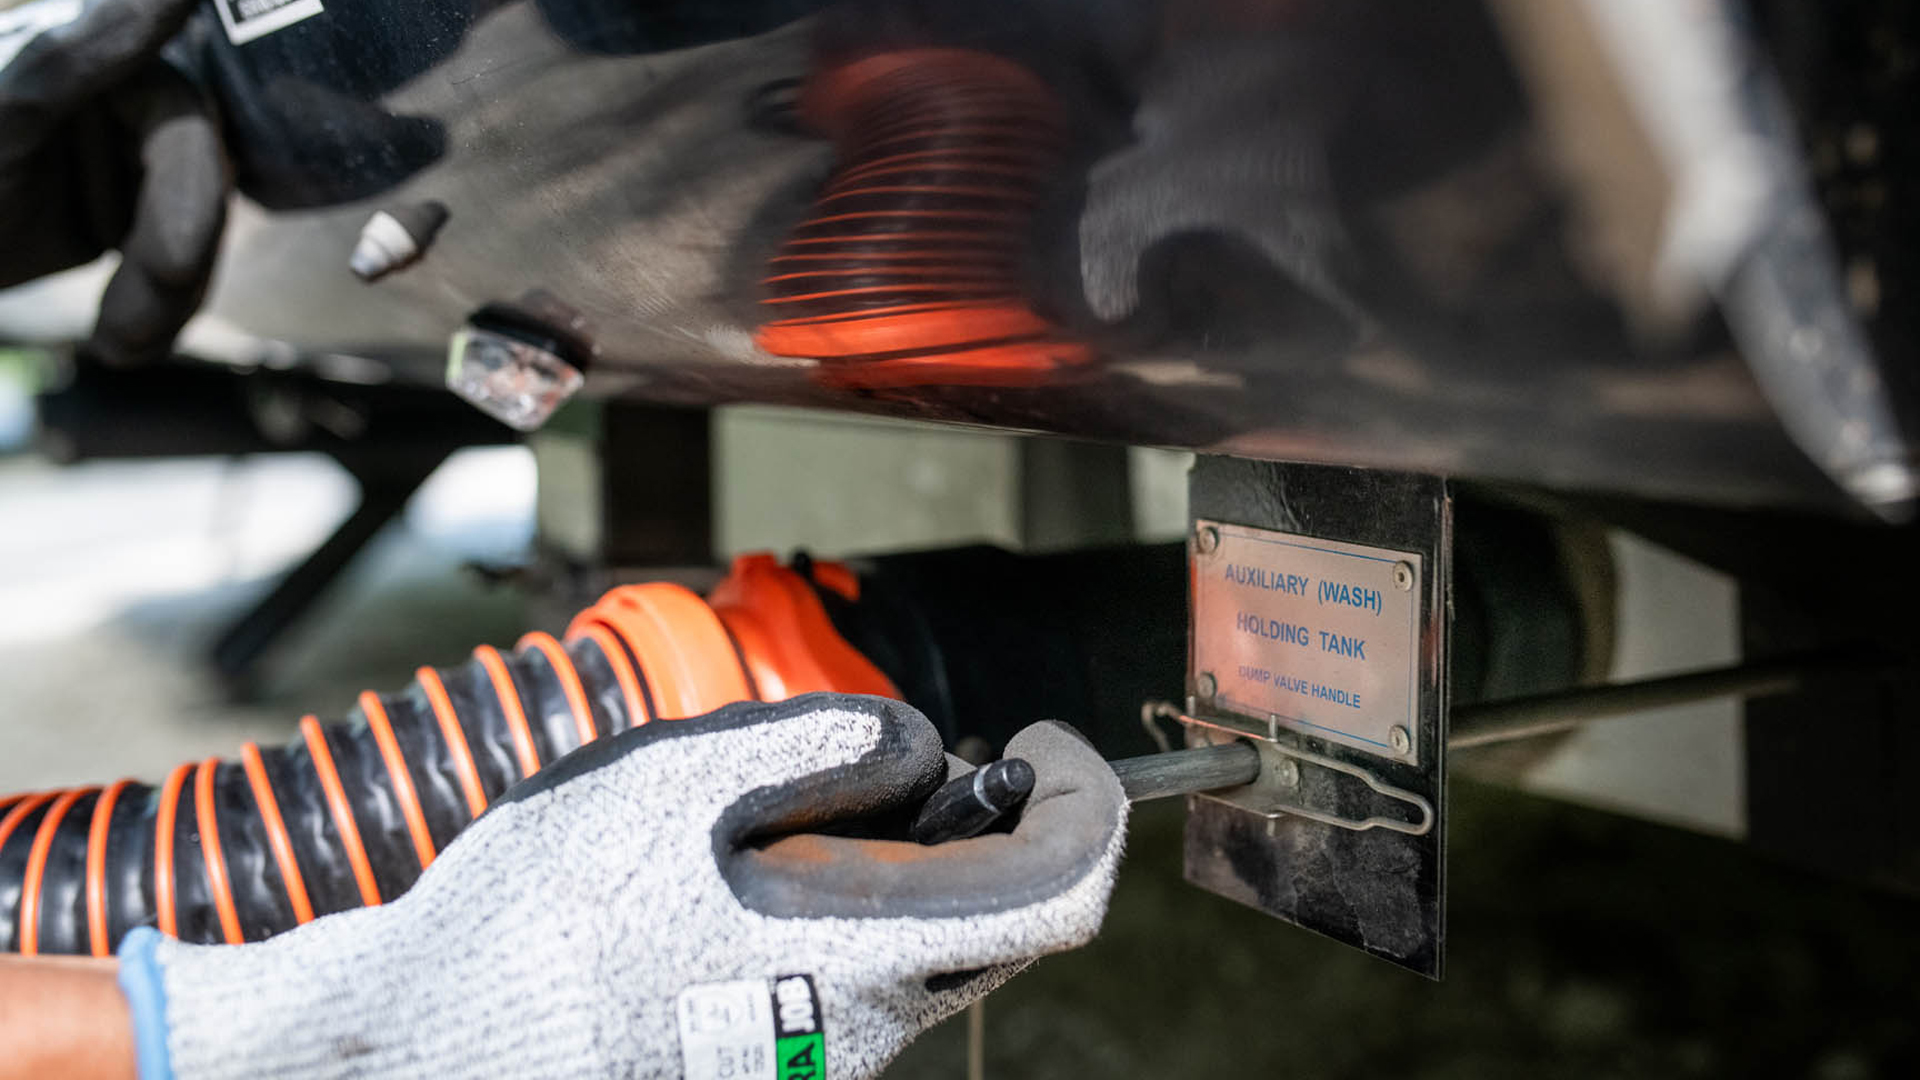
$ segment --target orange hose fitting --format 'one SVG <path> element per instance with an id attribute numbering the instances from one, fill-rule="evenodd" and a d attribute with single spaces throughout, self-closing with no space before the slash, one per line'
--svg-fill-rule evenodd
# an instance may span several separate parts
<path id="1" fill-rule="evenodd" d="M 567 631 L 569 637 L 583 635 L 596 623 L 609 629 L 633 658 L 655 718 L 676 719 L 704 714 L 724 705 L 756 697 L 736 651 L 710 605 L 685 587 L 666 582 L 618 587 L 575 618 Z"/>
<path id="2" fill-rule="evenodd" d="M 809 582 L 765 553 L 744 555 L 735 560 L 728 576 L 713 589 L 708 598 L 717 616 L 740 647 L 741 656 L 759 688 L 761 700 L 779 700 L 808 692 L 831 691 L 900 697 L 900 691 L 889 678 L 838 634 Z M 844 597 L 858 598 L 857 577 L 841 563 L 815 562 L 814 578 Z"/>
<path id="3" fill-rule="evenodd" d="M 819 381 L 848 388 L 948 385 L 1028 386 L 1049 383 L 1094 359 L 1089 348 L 1066 337 L 1024 299 L 1020 267 L 1034 213 L 1047 180 L 1060 166 L 1067 137 L 1063 109 L 1044 81 L 1009 59 L 969 49 L 919 48 L 872 55 L 817 72 L 801 92 L 802 119 L 837 143 L 839 166 L 815 204 L 815 214 L 796 228 L 769 266 L 765 304 L 772 316 L 755 338 L 761 348 L 775 355 L 817 359 Z"/>

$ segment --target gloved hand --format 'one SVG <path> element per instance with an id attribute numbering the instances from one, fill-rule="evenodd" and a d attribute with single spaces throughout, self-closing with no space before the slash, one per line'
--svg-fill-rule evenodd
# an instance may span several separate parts
<path id="1" fill-rule="evenodd" d="M 107 250 L 119 248 L 123 259 L 106 290 L 88 351 L 106 362 L 126 363 L 162 357 L 205 294 L 225 216 L 229 177 L 215 121 L 195 87 L 156 55 L 197 5 L 193 0 L 32 0 L 0 13 L 0 288 L 85 263 Z"/>
<path id="2" fill-rule="evenodd" d="M 119 954 L 147 1077 L 673 1076 L 821 1080 L 874 1076 L 916 1034 L 997 986 L 1034 957 L 1085 943 L 1100 926 L 1122 845 L 1126 803 L 1116 778 L 1095 751 L 1067 727 L 1045 723 L 1025 729 L 1006 749 L 1033 764 L 1038 783 L 1014 831 L 930 847 L 845 836 L 848 823 L 911 812 L 948 774 L 934 727 L 906 704 L 869 696 L 813 695 L 782 703 L 736 705 L 699 719 L 651 724 L 586 746 L 513 789 L 461 835 L 397 902 L 324 917 L 279 938 L 242 946 L 185 946 L 144 928 L 129 935 Z"/>

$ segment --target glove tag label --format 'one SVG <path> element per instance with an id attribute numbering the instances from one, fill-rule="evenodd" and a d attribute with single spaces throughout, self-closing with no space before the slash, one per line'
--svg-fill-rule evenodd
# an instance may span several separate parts
<path id="1" fill-rule="evenodd" d="M 826 1080 L 824 1032 L 818 994 L 810 975 L 782 975 L 769 980 L 742 980 L 694 985 L 683 989 L 675 1000 L 684 1076 L 689 1080 Z"/>
<path id="2" fill-rule="evenodd" d="M 825 1050 L 819 999 L 811 977 L 803 974 L 780 976 L 775 980 L 773 990 L 777 1036 L 775 1052 L 778 1065 L 778 1080 L 822 1080 L 825 1076 Z"/>
<path id="3" fill-rule="evenodd" d="M 323 12 L 322 0 L 215 0 L 215 7 L 231 44 L 241 45 Z"/>

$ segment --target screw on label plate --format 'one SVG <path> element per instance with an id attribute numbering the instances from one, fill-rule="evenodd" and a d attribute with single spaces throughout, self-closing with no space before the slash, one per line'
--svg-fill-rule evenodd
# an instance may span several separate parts
<path id="1" fill-rule="evenodd" d="M 1220 541 L 1220 534 L 1216 527 L 1209 525 L 1198 528 L 1195 539 L 1196 550 L 1203 555 L 1209 555 L 1217 551 Z"/>
<path id="2" fill-rule="evenodd" d="M 1215 697 L 1218 688 L 1216 678 L 1212 673 L 1202 671 L 1196 678 L 1196 693 L 1202 700 L 1210 700 Z"/>
<path id="3" fill-rule="evenodd" d="M 1389 742 L 1392 748 L 1396 753 L 1405 754 L 1409 753 L 1411 748 L 1410 736 L 1406 728 L 1397 725 L 1390 728 L 1389 733 Z"/>
<path id="4" fill-rule="evenodd" d="M 1395 587 L 1401 591 L 1408 591 L 1412 588 L 1414 581 L 1414 572 L 1412 567 L 1409 563 L 1402 561 L 1395 564 L 1392 570 L 1392 577 Z"/>
<path id="5" fill-rule="evenodd" d="M 1290 788 L 1297 786 L 1300 779 L 1300 774 L 1298 764 L 1290 759 L 1283 759 L 1274 768 L 1274 779 L 1280 786 Z"/>

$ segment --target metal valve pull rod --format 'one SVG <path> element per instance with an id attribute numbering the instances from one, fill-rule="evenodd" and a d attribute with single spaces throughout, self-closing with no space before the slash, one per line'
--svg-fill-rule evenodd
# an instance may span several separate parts
<path id="1" fill-rule="evenodd" d="M 1020 806 L 1031 792 L 1035 778 L 1029 763 L 1014 757 L 993 762 L 947 782 L 927 800 L 912 827 L 912 838 L 923 845 L 974 836 Z M 1258 777 L 1260 766 L 1259 752 L 1249 743 L 1236 742 L 1117 760 L 1109 763 L 1131 803 L 1249 784 Z"/>

